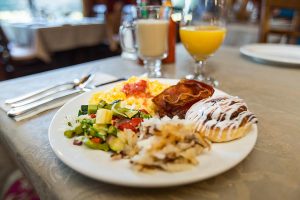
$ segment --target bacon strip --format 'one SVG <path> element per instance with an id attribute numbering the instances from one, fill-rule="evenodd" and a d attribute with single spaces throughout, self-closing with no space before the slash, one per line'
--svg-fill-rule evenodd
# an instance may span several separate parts
<path id="1" fill-rule="evenodd" d="M 213 87 L 201 82 L 194 80 L 187 80 L 183 79 L 177 84 L 166 89 L 161 93 L 153 98 L 152 100 L 157 107 L 158 112 L 161 117 L 166 116 L 172 117 L 176 115 L 180 118 L 184 118 L 185 114 L 190 107 L 195 103 L 203 99 L 205 99 L 213 95 L 214 91 Z"/>

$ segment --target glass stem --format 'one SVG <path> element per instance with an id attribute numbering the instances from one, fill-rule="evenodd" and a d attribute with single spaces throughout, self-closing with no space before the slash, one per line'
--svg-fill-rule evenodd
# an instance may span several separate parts
<path id="1" fill-rule="evenodd" d="M 144 61 L 144 66 L 147 71 L 147 76 L 150 78 L 157 78 L 162 76 L 161 69 L 161 60 L 144 60 L 143 63 Z"/>
<path id="2" fill-rule="evenodd" d="M 206 62 L 207 61 L 196 61 L 194 68 L 194 73 L 195 77 L 202 76 L 204 76 L 204 69 Z"/>

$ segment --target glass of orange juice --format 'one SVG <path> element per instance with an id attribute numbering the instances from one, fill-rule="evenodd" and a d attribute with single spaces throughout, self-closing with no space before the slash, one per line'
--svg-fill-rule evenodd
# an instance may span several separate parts
<path id="1" fill-rule="evenodd" d="M 218 81 L 206 75 L 204 71 L 204 67 L 207 59 L 214 54 L 217 50 L 222 44 L 224 40 L 226 34 L 225 21 L 225 4 L 224 0 L 185 0 L 185 4 L 183 8 L 182 21 L 180 27 L 180 37 L 183 44 L 186 49 L 196 62 L 194 70 L 194 73 L 186 76 L 187 79 L 194 79 L 199 80 L 205 82 L 214 86 L 218 86 Z"/>

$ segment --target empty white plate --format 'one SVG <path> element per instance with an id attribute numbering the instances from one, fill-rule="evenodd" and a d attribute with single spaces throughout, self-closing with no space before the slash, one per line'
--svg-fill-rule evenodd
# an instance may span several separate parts
<path id="1" fill-rule="evenodd" d="M 245 55 L 252 58 L 257 61 L 262 62 L 269 62 L 279 64 L 294 65 L 298 65 L 300 68 L 300 46 L 298 45 L 275 44 L 274 44 L 249 44 L 251 45 L 246 45 L 240 48 L 240 52 Z"/>

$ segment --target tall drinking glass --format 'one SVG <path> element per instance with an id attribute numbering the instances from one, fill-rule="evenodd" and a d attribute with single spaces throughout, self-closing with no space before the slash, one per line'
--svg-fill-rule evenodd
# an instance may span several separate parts
<path id="1" fill-rule="evenodd" d="M 120 27 L 120 37 L 121 45 L 123 50 L 129 52 L 137 52 L 138 57 L 142 59 L 147 72 L 148 77 L 162 77 L 161 68 L 161 60 L 167 56 L 168 48 L 168 29 L 170 13 L 170 8 L 161 6 L 143 6 L 141 7 L 137 7 L 136 11 L 137 11 L 136 19 L 130 24 L 124 25 Z M 124 39 L 127 31 L 131 31 L 135 33 L 133 34 L 136 48 L 128 48 L 128 45 L 125 44 Z"/>
<path id="2" fill-rule="evenodd" d="M 211 77 L 207 76 L 204 71 L 204 67 L 207 59 L 214 54 L 223 42 L 226 34 L 225 21 L 225 5 L 224 0 L 186 0 L 184 5 L 183 12 L 182 21 L 180 27 L 180 37 L 183 44 L 186 49 L 195 61 L 194 73 L 185 77 L 188 79 L 194 79 L 199 80 L 215 86 L 219 85 L 217 81 Z"/>

